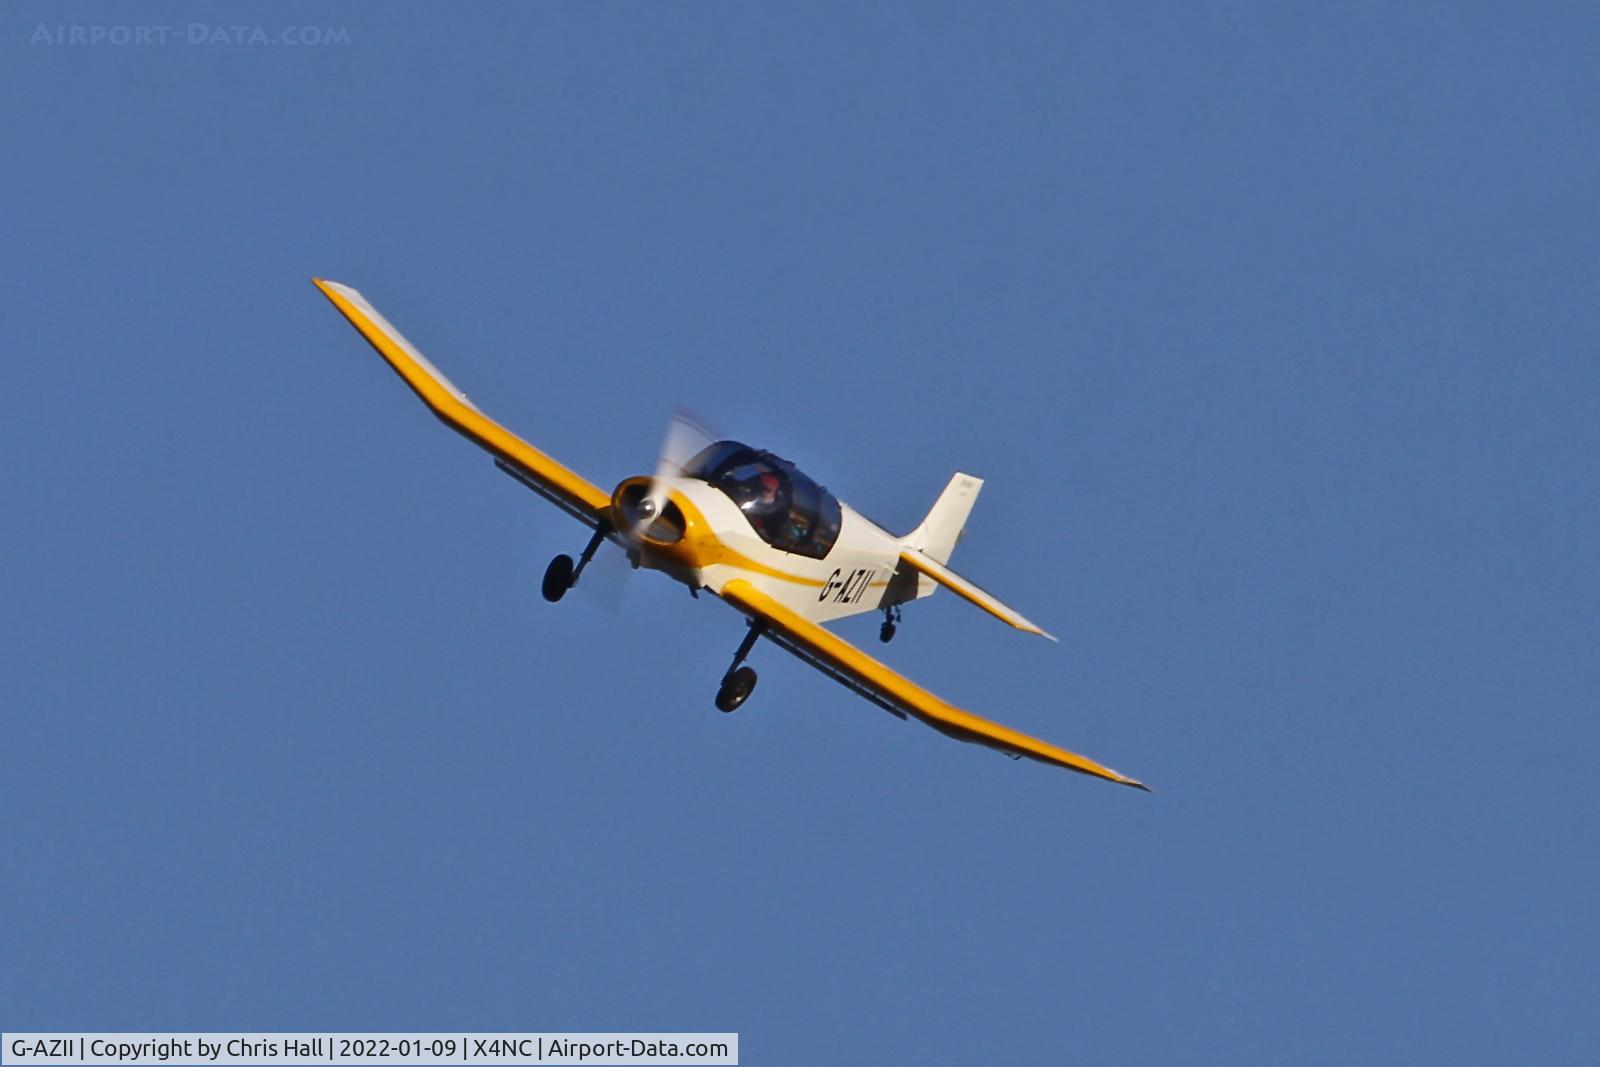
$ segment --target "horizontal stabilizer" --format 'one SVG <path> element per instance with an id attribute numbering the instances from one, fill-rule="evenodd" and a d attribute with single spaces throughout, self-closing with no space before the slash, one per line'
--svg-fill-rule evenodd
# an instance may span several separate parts
<path id="1" fill-rule="evenodd" d="M 997 618 L 1018 629 L 1043 636 L 1054 642 L 1056 638 L 995 597 L 924 553 L 915 549 L 908 548 L 901 551 L 900 559 L 921 574 L 946 587 Z"/>

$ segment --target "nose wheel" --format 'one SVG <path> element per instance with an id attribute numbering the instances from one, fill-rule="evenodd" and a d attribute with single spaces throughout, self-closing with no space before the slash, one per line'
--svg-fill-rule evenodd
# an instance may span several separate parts
<path id="1" fill-rule="evenodd" d="M 738 709 L 749 697 L 757 682 L 757 675 L 753 668 L 741 665 L 765 629 L 764 623 L 752 620 L 747 633 L 737 650 L 732 663 L 723 678 L 715 699 L 715 706 L 724 713 L 730 713 Z"/>

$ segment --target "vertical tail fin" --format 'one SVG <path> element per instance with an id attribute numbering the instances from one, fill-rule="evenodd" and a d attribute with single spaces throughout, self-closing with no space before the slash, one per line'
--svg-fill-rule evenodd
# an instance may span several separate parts
<path id="1" fill-rule="evenodd" d="M 940 564 L 947 563 L 959 539 L 983 484 L 983 480 L 971 475 L 959 472 L 954 475 L 921 524 L 904 538 L 906 546 L 918 550 Z"/>

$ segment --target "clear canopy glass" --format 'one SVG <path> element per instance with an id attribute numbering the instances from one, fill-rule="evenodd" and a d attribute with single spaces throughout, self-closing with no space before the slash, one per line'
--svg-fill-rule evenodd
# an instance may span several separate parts
<path id="1" fill-rule="evenodd" d="M 842 516 L 838 499 L 784 458 L 727 439 L 707 446 L 684 466 L 684 475 L 703 480 L 722 491 L 737 505 L 759 537 L 779 550 L 818 559 L 825 558 L 838 537 Z"/>

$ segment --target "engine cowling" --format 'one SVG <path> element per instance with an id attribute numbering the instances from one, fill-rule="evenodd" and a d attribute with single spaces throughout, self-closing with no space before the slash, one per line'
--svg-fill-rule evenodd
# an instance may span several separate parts
<path id="1" fill-rule="evenodd" d="M 614 490 L 611 502 L 612 524 L 620 532 L 634 539 L 661 546 L 676 544 L 683 539 L 687 531 L 687 522 L 680 507 L 668 496 L 656 510 L 656 501 L 649 499 L 651 479 L 643 475 L 623 480 Z"/>

